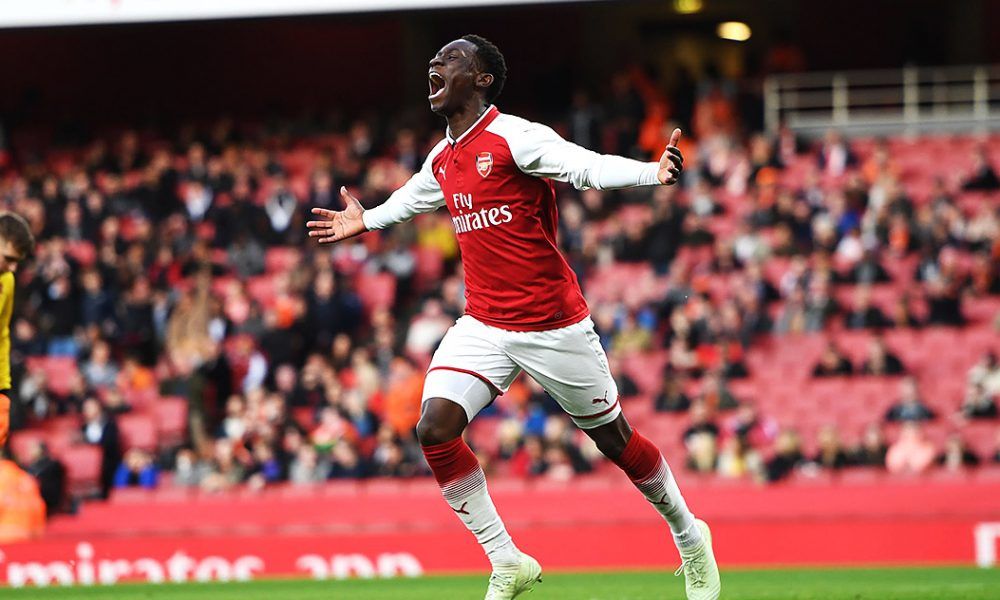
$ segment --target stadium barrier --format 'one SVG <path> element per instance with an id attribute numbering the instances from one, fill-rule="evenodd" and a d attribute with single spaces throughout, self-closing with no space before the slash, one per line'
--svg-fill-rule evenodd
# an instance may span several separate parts
<path id="1" fill-rule="evenodd" d="M 385 484 L 297 489 L 286 488 L 255 495 L 240 493 L 229 496 L 127 494 L 103 506 L 86 507 L 82 516 L 57 519 L 44 539 L 5 546 L 0 553 L 0 582 L 16 587 L 28 585 L 112 584 L 121 581 L 222 581 L 291 576 L 330 579 L 354 577 L 413 577 L 429 573 L 484 572 L 488 564 L 473 540 L 442 502 L 433 484 Z M 942 564 L 990 564 L 995 558 L 1000 525 L 1000 482 L 930 482 L 918 479 L 899 482 L 843 485 L 789 484 L 766 488 L 745 485 L 692 485 L 687 494 L 691 503 L 713 526 L 719 560 L 725 566 Z M 592 482 L 536 485 L 499 481 L 493 494 L 520 546 L 536 555 L 549 570 L 673 568 L 679 562 L 665 525 L 633 490 L 619 482 Z"/>

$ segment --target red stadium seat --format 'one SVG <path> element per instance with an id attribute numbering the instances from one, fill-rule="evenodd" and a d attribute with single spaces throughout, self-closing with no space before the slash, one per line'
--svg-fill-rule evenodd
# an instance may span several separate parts
<path id="1" fill-rule="evenodd" d="M 38 442 L 47 442 L 50 434 L 38 429 L 30 429 L 13 432 L 10 436 L 9 441 L 11 450 L 17 461 L 23 464 L 30 462 L 30 452 Z"/>
<path id="2" fill-rule="evenodd" d="M 184 443 L 187 436 L 189 403 L 184 397 L 170 396 L 161 398 L 152 406 L 155 417 L 156 430 L 160 447 L 165 448 L 173 448 Z"/>
<path id="3" fill-rule="evenodd" d="M 301 253 L 297 248 L 289 247 L 274 247 L 267 250 L 265 256 L 265 268 L 267 273 L 286 272 L 290 271 L 298 265 L 301 259 Z"/>
<path id="4" fill-rule="evenodd" d="M 84 240 L 78 240 L 80 241 L 70 242 L 67 247 L 67 253 L 83 267 L 86 268 L 92 266 L 96 259 L 96 249 L 92 242 Z"/>
<path id="5" fill-rule="evenodd" d="M 418 290 L 423 291 L 427 291 L 431 289 L 440 282 L 443 272 L 444 265 L 441 251 L 436 247 L 418 246 L 414 251 L 414 255 L 416 263 L 414 278 L 415 284 Z"/>
<path id="6" fill-rule="evenodd" d="M 69 493 L 76 496 L 89 496 L 95 494 L 100 488 L 100 480 L 102 460 L 102 451 L 98 446 L 88 445 L 75 445 L 67 448 L 58 456 L 66 468 L 67 480 L 67 488 Z"/>
<path id="7" fill-rule="evenodd" d="M 396 287 L 396 280 L 394 276 L 388 273 L 369 274 L 361 272 L 356 279 L 356 289 L 364 307 L 369 312 L 378 309 L 391 307 L 395 299 Z"/>
<path id="8" fill-rule="evenodd" d="M 143 413 L 131 413 L 118 417 L 117 422 L 121 436 L 122 446 L 125 450 L 136 448 L 151 451 L 156 450 L 158 439 L 156 425 L 152 417 Z"/>
<path id="9" fill-rule="evenodd" d="M 250 278 L 246 281 L 247 291 L 251 297 L 263 306 L 269 306 L 273 304 L 277 295 L 277 289 L 275 277 L 269 274 Z"/>
<path id="10" fill-rule="evenodd" d="M 45 373 L 47 389 L 58 396 L 65 396 L 70 393 L 74 382 L 79 373 L 77 361 L 74 357 L 58 356 L 29 357 L 26 362 L 29 371 L 41 371 Z"/>

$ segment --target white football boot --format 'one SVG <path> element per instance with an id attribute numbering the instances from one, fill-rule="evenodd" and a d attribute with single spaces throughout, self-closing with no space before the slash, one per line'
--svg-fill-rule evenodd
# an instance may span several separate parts
<path id="1" fill-rule="evenodd" d="M 721 587 L 720 576 L 717 563 L 713 552 L 711 535 L 708 525 L 700 519 L 696 519 L 696 524 L 703 536 L 703 543 L 689 549 L 681 550 L 682 565 L 675 573 L 675 577 L 683 572 L 685 579 L 686 596 L 688 600 L 716 600 L 720 597 Z"/>
<path id="2" fill-rule="evenodd" d="M 494 570 L 490 577 L 485 600 L 511 600 L 524 592 L 532 590 L 536 584 L 541 581 L 542 570 L 536 559 L 521 552 L 519 564 L 516 569 L 498 571 Z"/>

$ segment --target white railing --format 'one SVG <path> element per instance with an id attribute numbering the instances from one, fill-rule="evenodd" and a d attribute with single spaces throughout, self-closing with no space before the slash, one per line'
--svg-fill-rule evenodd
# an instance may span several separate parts
<path id="1" fill-rule="evenodd" d="M 773 132 L 783 123 L 805 136 L 817 136 L 833 126 L 848 135 L 909 134 L 932 132 L 986 132 L 1000 129 L 1000 65 L 928 68 L 914 67 L 892 70 L 788 74 L 769 77 L 764 83 L 765 127 Z"/>

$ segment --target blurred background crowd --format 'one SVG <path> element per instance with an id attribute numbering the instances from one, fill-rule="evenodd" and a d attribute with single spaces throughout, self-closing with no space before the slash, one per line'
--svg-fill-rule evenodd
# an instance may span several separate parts
<path id="1" fill-rule="evenodd" d="M 304 236 L 309 207 L 342 208 L 338 188 L 345 185 L 370 208 L 406 181 L 441 135 L 440 123 L 379 112 L 263 121 L 219 117 L 172 127 L 94 129 L 54 148 L 12 136 L 0 149 L 0 205 L 27 217 L 40 243 L 35 259 L 20 270 L 12 335 L 16 417 L 15 458 L 38 478 L 50 511 L 69 507 L 68 498 L 107 496 L 115 487 L 191 486 L 208 491 L 379 477 L 427 476 L 415 437 L 424 369 L 436 345 L 464 308 L 463 273 L 452 224 L 445 211 L 337 246 L 319 248 Z M 605 88 L 579 89 L 549 124 L 571 141 L 599 151 L 648 160 L 658 156 L 673 126 L 682 126 L 686 169 L 678 187 L 581 192 L 559 184 L 560 244 L 580 279 L 622 393 L 626 416 L 665 449 L 675 468 L 695 475 L 766 482 L 852 470 L 895 473 L 954 472 L 1000 460 L 998 333 L 1000 304 L 1000 136 L 844 139 L 834 130 L 817 142 L 800 139 L 787 129 L 761 134 L 760 99 L 714 70 L 667 87 L 649 69 L 621 67 Z M 537 384 L 524 377 L 481 415 L 468 435 L 488 471 L 503 476 L 562 480 L 607 469 L 604 460 Z"/>

